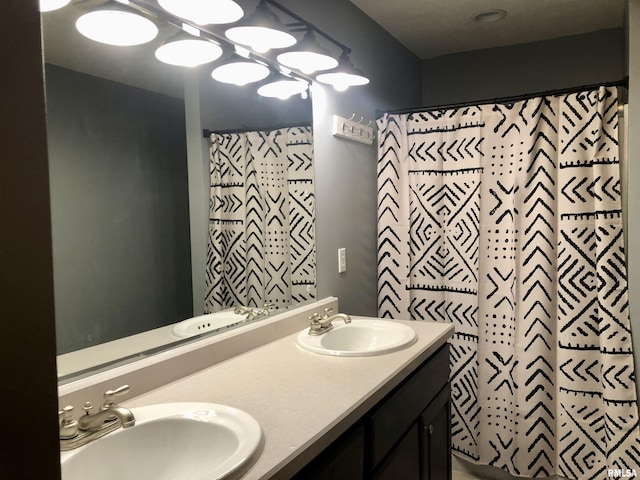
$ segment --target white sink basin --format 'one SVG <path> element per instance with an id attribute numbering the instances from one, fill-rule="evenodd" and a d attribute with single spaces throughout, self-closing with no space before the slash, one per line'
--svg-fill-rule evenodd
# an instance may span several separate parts
<path id="1" fill-rule="evenodd" d="M 220 331 L 239 324 L 245 321 L 246 317 L 240 314 L 236 314 L 231 310 L 224 311 L 202 315 L 187 319 L 176 324 L 173 328 L 172 333 L 178 337 L 185 338 L 204 333 L 215 331 Z"/>
<path id="2" fill-rule="evenodd" d="M 61 454 L 62 480 L 174 480 L 178 479 L 201 480 L 230 479 L 239 477 L 259 455 L 262 445 L 262 431 L 256 420 L 245 412 L 227 406 L 207 403 L 167 403 L 131 409 L 136 417 L 136 425 L 126 429 L 120 429 L 82 447 Z"/>
<path id="3" fill-rule="evenodd" d="M 417 338 L 415 331 L 407 325 L 386 320 L 368 319 L 352 319 L 351 323 L 343 324 L 338 320 L 334 324 L 333 329 L 326 333 L 317 336 L 309 335 L 307 329 L 299 333 L 296 339 L 297 345 L 304 349 L 315 353 L 338 356 L 370 356 L 383 354 L 399 350 L 415 342 Z"/>

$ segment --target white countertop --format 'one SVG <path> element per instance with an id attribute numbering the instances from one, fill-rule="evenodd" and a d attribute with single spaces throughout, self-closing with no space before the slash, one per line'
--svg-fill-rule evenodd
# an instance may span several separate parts
<path id="1" fill-rule="evenodd" d="M 241 478 L 245 480 L 289 478 L 312 459 L 363 415 L 440 347 L 454 333 L 451 324 L 428 322 L 402 322 L 410 325 L 416 332 L 419 340 L 401 351 L 370 357 L 336 357 L 317 354 L 303 350 L 294 343 L 297 333 L 288 335 L 206 369 L 121 403 L 130 408 L 151 404 L 170 402 L 208 402 L 228 405 L 245 411 L 254 417 L 262 427 L 264 436 L 264 448 L 258 459 Z"/>

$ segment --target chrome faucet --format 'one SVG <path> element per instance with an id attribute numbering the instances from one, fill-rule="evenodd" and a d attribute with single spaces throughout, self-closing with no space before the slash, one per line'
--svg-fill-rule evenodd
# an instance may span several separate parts
<path id="1" fill-rule="evenodd" d="M 115 397 L 129 392 L 129 386 L 125 385 L 114 390 L 109 390 L 104 393 L 104 403 L 98 412 L 92 414 L 93 405 L 87 401 L 83 407 L 85 414 L 74 420 L 72 406 L 65 407 L 59 413 L 59 421 L 60 445 L 62 451 L 70 450 L 79 447 L 99 438 L 121 427 L 128 428 L 135 425 L 135 417 L 131 411 L 115 403 Z"/>
<path id="2" fill-rule="evenodd" d="M 239 306 L 234 309 L 234 313 L 240 315 L 245 315 L 245 321 L 252 320 L 258 317 L 268 315 L 273 307 L 274 309 L 274 304 L 266 303 L 262 308 L 255 310 L 250 307 Z"/>
<path id="3" fill-rule="evenodd" d="M 315 313 L 309 317 L 310 326 L 308 334 L 316 336 L 321 335 L 329 331 L 333 328 L 332 321 L 338 319 L 342 319 L 347 324 L 351 322 L 351 318 L 347 314 L 341 313 L 330 315 L 333 309 L 329 308 L 325 310 L 324 316 L 320 316 L 319 314 Z"/>
<path id="4" fill-rule="evenodd" d="M 272 309 L 275 309 L 275 305 L 272 303 L 265 303 L 263 307 L 257 311 L 257 315 L 260 316 L 268 315 L 270 314 Z"/>
<path id="5" fill-rule="evenodd" d="M 245 315 L 245 316 L 247 320 L 252 319 L 255 315 L 253 308 L 241 306 L 239 306 L 234 309 L 234 313 L 238 315 Z"/>

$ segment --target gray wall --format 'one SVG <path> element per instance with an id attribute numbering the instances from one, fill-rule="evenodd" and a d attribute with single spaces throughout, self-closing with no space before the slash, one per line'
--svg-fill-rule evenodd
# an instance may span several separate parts
<path id="1" fill-rule="evenodd" d="M 396 109 L 419 105 L 421 93 L 419 60 L 350 2 L 345 0 L 303 1 L 288 0 L 281 2 L 352 48 L 351 61 L 372 80 L 368 86 L 349 89 L 346 93 L 335 92 L 332 88 L 320 85 L 313 91 L 314 129 L 314 156 L 316 175 L 317 218 L 316 231 L 318 264 L 317 277 L 319 298 L 331 295 L 339 297 L 341 311 L 352 314 L 377 315 L 377 258 L 376 249 L 377 227 L 376 143 L 370 146 L 331 136 L 332 114 L 348 118 L 354 113 L 358 120 L 362 115 L 366 122 L 375 121 L 375 110 Z M 347 250 L 347 271 L 339 275 L 337 267 L 337 250 L 343 247 Z"/>
<path id="2" fill-rule="evenodd" d="M 47 64 L 47 119 L 50 171 L 57 341 L 59 354 L 112 340 L 169 324 L 192 316 L 192 304 L 188 190 L 186 171 L 184 101 Z"/>
<path id="3" fill-rule="evenodd" d="M 620 80 L 625 76 L 624 33 L 622 29 L 612 29 L 586 34 L 518 45 L 453 54 L 423 61 L 423 105 L 442 105 L 467 101 L 476 101 L 578 86 Z"/>

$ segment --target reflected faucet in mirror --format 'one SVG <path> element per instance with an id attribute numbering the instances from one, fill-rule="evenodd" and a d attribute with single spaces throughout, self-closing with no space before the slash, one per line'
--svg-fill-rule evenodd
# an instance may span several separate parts
<path id="1" fill-rule="evenodd" d="M 234 309 L 234 313 L 238 315 L 244 315 L 246 320 L 252 320 L 262 316 L 270 315 L 272 308 L 273 310 L 276 305 L 269 303 L 259 309 L 255 309 L 250 307 L 239 306 Z"/>

